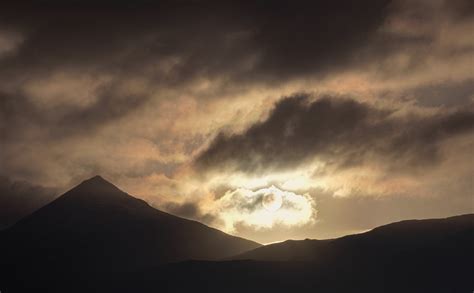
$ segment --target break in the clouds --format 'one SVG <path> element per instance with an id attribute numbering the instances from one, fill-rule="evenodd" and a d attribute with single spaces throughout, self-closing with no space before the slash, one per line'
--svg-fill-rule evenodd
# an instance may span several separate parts
<path id="1" fill-rule="evenodd" d="M 270 229 L 277 225 L 281 225 L 289 227 L 296 227 L 305 225 L 314 221 L 316 217 L 315 206 L 313 199 L 307 194 L 295 194 L 297 193 L 282 190 L 274 186 L 269 186 L 271 187 L 254 190 L 239 188 L 235 190 L 230 190 L 221 198 L 217 201 L 219 212 L 222 215 L 224 227 L 227 231 L 236 231 L 236 226 L 248 226 L 258 230 L 265 229 Z"/>
<path id="2" fill-rule="evenodd" d="M 473 105 L 474 7 L 471 0 L 449 0 L 363 0 L 350 1 L 140 1 L 133 3 L 105 1 L 45 1 L 30 3 L 3 0 L 0 6 L 0 174 L 11 182 L 26 181 L 33 186 L 50 186 L 61 192 L 93 175 L 101 174 L 131 194 L 144 198 L 158 208 L 263 242 L 280 240 L 290 237 L 300 238 L 338 235 L 400 219 L 397 215 L 442 216 L 472 211 Z M 282 192 L 292 193 L 306 204 L 284 205 L 271 214 L 263 205 L 262 198 L 253 193 L 273 186 Z M 341 200 L 354 205 L 351 214 L 374 214 L 370 222 L 359 223 L 341 214 Z M 389 219 L 374 211 L 374 207 L 392 211 Z M 255 209 L 244 209 L 250 199 L 256 200 Z M 255 196 L 247 197 L 238 190 L 247 190 Z M 404 213 L 395 213 L 395 206 L 403 207 Z M 11 197 L 15 192 L 7 191 L 3 197 Z M 448 207 L 443 202 L 457 203 Z"/>

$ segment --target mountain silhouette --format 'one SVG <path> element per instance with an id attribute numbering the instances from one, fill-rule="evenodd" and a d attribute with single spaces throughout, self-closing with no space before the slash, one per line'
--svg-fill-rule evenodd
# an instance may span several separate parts
<path id="1" fill-rule="evenodd" d="M 260 247 L 235 257 L 234 260 L 217 262 L 192 261 L 173 264 L 121 277 L 121 282 L 111 282 L 116 286 L 106 287 L 111 292 L 291 292 L 451 292 L 472 292 L 474 285 L 474 214 L 443 219 L 407 221 L 386 225 L 365 233 L 329 240 L 312 240 L 290 241 Z M 179 281 L 186 278 L 185 283 Z"/>
<path id="2" fill-rule="evenodd" d="M 258 243 L 232 236 L 197 222 L 177 217 L 153 208 L 144 201 L 133 197 L 122 191 L 101 177 L 97 176 L 83 182 L 47 205 L 41 208 L 1 233 L 2 263 L 9 268 L 8 273 L 14 277 L 32 275 L 42 271 L 61 272 L 70 271 L 71 275 L 78 274 L 87 276 L 104 273 L 131 271 L 164 263 L 195 259 L 216 260 L 258 247 Z"/>
<path id="3" fill-rule="evenodd" d="M 326 240 L 291 240 L 266 246 L 230 235 L 196 222 L 180 218 L 152 208 L 145 202 L 130 196 L 100 177 L 96 176 L 82 183 L 8 229 L 0 233 L 0 292 L 219 292 L 428 292 L 472 292 L 474 285 L 472 277 L 474 264 L 474 214 L 464 215 L 443 219 L 411 220 L 385 225 L 364 233 Z"/>

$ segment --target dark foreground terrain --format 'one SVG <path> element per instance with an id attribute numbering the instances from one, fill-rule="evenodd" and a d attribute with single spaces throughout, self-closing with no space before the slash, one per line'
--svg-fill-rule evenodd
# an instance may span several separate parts
<path id="1" fill-rule="evenodd" d="M 404 221 L 380 227 L 368 232 L 330 240 L 313 240 L 291 241 L 265 246 L 243 239 L 231 236 L 196 222 L 175 217 L 152 208 L 145 203 L 124 193 L 98 176 L 86 181 L 7 230 L 0 233 L 1 257 L 0 289 L 2 293 L 17 292 L 313 292 L 474 292 L 474 214 L 441 219 Z"/>
<path id="2" fill-rule="evenodd" d="M 125 292 L 156 292 L 160 291 L 173 292 L 472 292 L 474 287 L 474 215 L 466 215 L 440 220 L 406 221 L 381 227 L 363 234 L 349 236 L 329 241 L 306 240 L 300 241 L 291 241 L 258 248 L 235 258 L 250 258 L 255 260 L 238 260 L 219 262 L 201 262 L 191 261 L 163 266 L 126 276 L 115 290 Z"/>

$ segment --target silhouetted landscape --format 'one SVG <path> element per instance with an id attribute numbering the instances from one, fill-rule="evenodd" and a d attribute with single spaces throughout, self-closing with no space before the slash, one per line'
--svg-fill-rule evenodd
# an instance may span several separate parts
<path id="1" fill-rule="evenodd" d="M 66 293 L 226 292 L 406 293 L 474 293 L 474 0 L 71 0 L 1 0 L 0 5 L 0 293 Z"/>
<path id="2" fill-rule="evenodd" d="M 82 183 L 49 204 L 30 215 L 2 233 L 2 251 L 9 252 L 2 257 L 9 271 L 16 279 L 24 275 L 31 276 L 47 274 L 59 274 L 83 276 L 87 278 L 105 273 L 120 272 L 131 272 L 158 264 L 192 259 L 219 260 L 257 247 L 261 244 L 229 235 L 196 222 L 173 216 L 150 207 L 147 203 L 123 192 L 98 175 Z M 25 278 L 23 285 L 32 283 Z"/>
<path id="3" fill-rule="evenodd" d="M 2 253 L 2 292 L 78 292 L 82 291 L 113 292 L 220 292 L 225 291 L 236 292 L 306 290 L 322 290 L 326 292 L 339 292 L 355 288 L 362 292 L 468 292 L 472 287 L 472 265 L 474 258 L 474 215 L 464 215 L 443 219 L 403 221 L 376 228 L 368 232 L 329 240 L 291 240 L 266 246 L 221 232 L 194 221 L 187 220 L 156 210 L 143 201 L 126 194 L 100 176 L 96 176 L 82 183 L 1 233 Z"/>

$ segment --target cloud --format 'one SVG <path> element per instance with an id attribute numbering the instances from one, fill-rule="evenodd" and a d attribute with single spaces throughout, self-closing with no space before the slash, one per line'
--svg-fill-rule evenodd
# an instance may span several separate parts
<path id="1" fill-rule="evenodd" d="M 443 83 L 435 85 L 422 86 L 412 90 L 408 94 L 413 96 L 417 100 L 419 104 L 426 106 L 450 106 L 465 105 L 470 106 L 470 104 L 474 103 L 474 79 L 470 79 L 459 82 Z M 449 96 L 449 99 L 445 98 Z"/>
<path id="2" fill-rule="evenodd" d="M 347 98 L 323 97 L 313 101 L 309 95 L 302 94 L 284 98 L 275 105 L 268 118 L 251 126 L 242 133 L 232 134 L 219 133 L 209 147 L 196 158 L 196 166 L 201 169 L 224 169 L 241 171 L 249 173 L 259 173 L 275 170 L 287 170 L 316 159 L 333 165 L 340 169 L 362 164 L 370 156 L 375 155 L 393 165 L 404 164 L 411 166 L 417 164 L 430 164 L 437 161 L 439 143 L 456 135 L 471 132 L 474 128 L 474 112 L 467 110 L 424 116 L 414 114 L 398 116 L 394 109 L 382 109 Z"/>
<path id="3" fill-rule="evenodd" d="M 25 181 L 14 181 L 4 176 L 0 176 L 0 230 L 13 224 L 22 218 L 30 214 L 39 208 L 45 205 L 54 199 L 57 195 L 57 190 L 55 189 L 31 184 Z"/>
<path id="4" fill-rule="evenodd" d="M 0 14 L 0 27 L 10 28 L 10 35 L 22 35 L 22 42 L 11 48 L 16 52 L 0 62 L 1 68 L 0 72 L 7 73 L 14 79 L 22 79 L 54 71 L 77 70 L 94 74 L 108 72 L 114 75 L 150 77 L 155 83 L 176 85 L 204 77 L 215 79 L 221 76 L 232 77 L 234 82 L 279 81 L 315 74 L 325 75 L 336 70 L 346 70 L 350 66 L 376 62 L 408 50 L 421 59 L 429 46 L 445 28 L 463 22 L 468 22 L 473 14 L 471 1 L 443 1 L 363 0 L 355 3 L 348 1 L 300 1 L 294 2 L 280 1 L 243 3 L 239 1 L 202 1 L 198 2 L 150 1 L 135 3 L 95 3 L 88 1 L 66 4 L 59 1 L 28 5 L 11 2 L 3 5 Z"/>
<path id="5" fill-rule="evenodd" d="M 21 43 L 23 38 L 20 34 L 11 32 L 7 30 L 0 30 L 0 59 L 3 58 L 16 49 Z"/>
<path id="6" fill-rule="evenodd" d="M 238 227 L 246 226 L 258 230 L 270 229 L 278 225 L 289 227 L 297 227 L 312 223 L 316 219 L 315 203 L 308 194 L 297 194 L 293 192 L 282 190 L 274 186 L 253 190 L 242 188 L 238 188 L 233 190 L 229 190 L 225 195 L 215 202 L 215 209 L 219 211 L 219 216 L 223 223 L 222 228 L 229 232 L 235 232 Z"/>
<path id="7" fill-rule="evenodd" d="M 0 31 L 8 27 L 8 34 L 2 34 L 9 52 L 0 58 L 0 134 L 6 149 L 17 149 L 18 145 L 49 144 L 72 138 L 90 140 L 105 127 L 130 125 L 146 112 L 153 120 L 164 117 L 174 121 L 175 117 L 167 117 L 160 108 L 159 100 L 173 100 L 186 95 L 199 95 L 199 104 L 208 105 L 209 97 L 236 97 L 225 93 L 271 81 L 291 80 L 309 73 L 322 74 L 345 63 L 352 51 L 361 46 L 382 21 L 385 1 L 365 0 L 356 4 L 346 3 L 330 4 L 303 1 L 297 5 L 291 5 L 285 1 L 278 1 L 271 4 L 209 1 L 185 3 L 170 1 L 142 2 L 134 4 L 120 3 L 94 3 L 86 1 L 66 5 L 59 1 L 48 1 L 41 4 L 3 3 L 0 10 Z M 164 131 L 146 137 L 159 141 L 160 147 L 164 147 L 165 135 L 172 136 Z M 135 125 L 126 136 L 135 136 L 134 131 L 141 131 L 149 125 Z M 134 121 L 121 124 L 121 121 L 134 115 Z M 200 148 L 199 144 L 189 146 L 193 150 Z M 299 15 L 298 20 L 294 20 L 293 15 Z"/>
<path id="8" fill-rule="evenodd" d="M 274 99 L 296 83 L 302 83 L 297 90 L 319 90 L 320 83 L 346 72 L 368 71 L 378 78 L 397 66 L 400 54 L 411 60 L 431 59 L 443 61 L 451 79 L 453 70 L 460 70 L 472 50 L 463 33 L 470 22 L 470 1 L 442 1 L 437 6 L 428 1 L 416 1 L 416 5 L 398 1 L 363 0 L 355 2 L 339 1 L 328 3 L 317 1 L 302 1 L 297 3 L 281 1 L 247 3 L 210 1 L 190 2 L 159 1 L 134 3 L 94 3 L 87 1 L 65 4 L 59 1 L 46 1 L 41 4 L 3 3 L 0 12 L 0 37 L 8 50 L 0 59 L 0 130 L 6 161 L 10 161 L 18 149 L 38 145 L 48 149 L 64 140 L 69 140 L 62 147 L 70 153 L 91 142 L 101 141 L 101 147 L 114 140 L 147 139 L 155 143 L 162 153 L 165 148 L 171 153 L 187 149 L 175 157 L 191 157 L 219 127 L 237 128 L 252 122 L 252 117 L 266 112 L 265 105 L 252 106 L 253 115 L 240 117 L 239 126 L 231 117 L 241 116 L 231 111 L 236 102 L 227 108 L 231 100 L 248 99 L 257 92 L 262 98 Z M 414 74 L 403 82 L 419 80 L 420 73 L 409 68 L 395 73 Z M 193 100 L 198 105 L 188 111 L 181 101 L 186 99 Z M 42 151 L 52 160 L 66 155 Z M 434 26 L 433 17 L 440 14 L 443 21 Z M 431 80 L 443 80 L 447 75 L 435 76 Z M 150 173 L 131 170 L 130 175 Z M 464 57 L 454 63 L 450 62 L 458 55 Z M 162 107 L 165 103 L 173 104 L 173 109 Z M 186 109 L 185 113 L 177 113 L 176 107 Z M 438 104 L 445 102 L 449 99 L 439 97 Z M 207 123 L 196 123 L 196 117 Z M 82 168 L 74 165 L 70 170 Z M 226 100 L 217 106 L 219 99 Z M 178 134 L 175 125 L 181 126 Z M 7 173 L 16 171 L 12 167 Z M 395 75 L 387 74 L 386 79 Z"/>
<path id="9" fill-rule="evenodd" d="M 182 81 L 192 76 L 203 74 L 237 74 L 242 79 L 251 80 L 256 76 L 287 77 L 309 72 L 320 72 L 348 60 L 352 51 L 362 46 L 383 21 L 388 1 L 365 0 L 354 3 L 342 1 L 331 3 L 300 1 L 296 4 L 285 1 L 273 1 L 270 6 L 263 2 L 250 3 L 209 1 L 184 3 L 169 1 L 148 2 L 135 4 L 115 3 L 113 9 L 106 4 L 99 4 L 86 1 L 67 5 L 53 1 L 48 5 L 26 5 L 11 3 L 2 6 L 0 26 L 13 27 L 27 36 L 24 42 L 16 50 L 16 54 L 1 64 L 4 71 L 18 72 L 28 63 L 30 72 L 64 68 L 93 68 L 99 70 L 107 69 L 113 71 L 155 74 L 157 81 Z M 147 65 L 163 59 L 174 60 L 172 69 L 176 74 L 159 75 L 160 70 L 150 72 Z"/>
<path id="10" fill-rule="evenodd" d="M 121 93 L 116 84 L 110 84 L 98 88 L 93 92 L 83 96 L 79 97 L 78 102 L 87 99 L 92 99 L 88 104 L 81 106 L 73 104 L 69 106 L 66 101 L 56 105 L 45 107 L 40 104 L 31 102 L 31 97 L 23 94 L 15 93 L 0 92 L 1 105 L 0 110 L 1 115 L 0 122 L 2 126 L 2 135 L 7 137 L 11 136 L 15 137 L 25 135 L 20 130 L 43 132 L 40 136 L 54 138 L 59 138 L 78 135 L 94 131 L 112 121 L 124 118 L 146 102 L 150 95 L 137 95 Z"/>
<path id="11" fill-rule="evenodd" d="M 72 3 L 49 0 L 38 3 L 4 2 L 0 7 L 0 174 L 38 184 L 56 186 L 63 191 L 91 175 L 100 173 L 131 193 L 159 206 L 172 201 L 168 211 L 221 227 L 219 208 L 232 192 L 240 188 L 251 190 L 273 186 L 299 194 L 306 194 L 309 187 L 320 187 L 339 196 L 356 197 L 364 191 L 375 196 L 394 194 L 406 196 L 442 191 L 446 199 L 470 189 L 457 181 L 472 173 L 467 144 L 472 143 L 472 80 L 473 41 L 470 37 L 474 23 L 472 0 L 437 1 L 416 0 L 308 1 L 139 1 L 135 3 L 79 1 Z M 289 227 L 275 222 L 272 229 L 282 229 L 278 237 L 316 233 L 298 225 Z M 255 195 L 250 203 L 230 205 L 230 210 L 253 213 L 261 209 L 261 197 Z M 259 229 L 236 218 L 232 225 L 237 233 Z M 429 177 L 419 184 L 420 173 L 437 173 L 433 180 Z M 440 182 L 447 186 L 461 186 L 455 192 L 440 188 Z M 299 92 L 316 93 L 295 98 L 291 94 Z M 188 170 L 194 159 L 198 173 Z M 457 155 L 456 164 L 443 165 Z M 427 185 L 423 192 L 412 186 Z M 249 232 L 251 239 L 261 234 Z"/>

